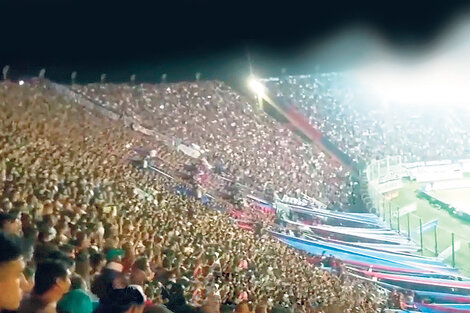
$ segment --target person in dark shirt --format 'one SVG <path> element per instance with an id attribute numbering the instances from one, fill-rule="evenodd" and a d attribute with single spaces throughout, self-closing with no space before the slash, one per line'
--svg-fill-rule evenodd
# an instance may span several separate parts
<path id="1" fill-rule="evenodd" d="M 66 266 L 62 263 L 57 261 L 48 260 L 38 264 L 35 276 L 35 285 L 32 294 L 24 299 L 21 303 L 18 313 L 56 313 L 56 305 L 63 295 L 68 292 L 71 284 L 69 277 L 70 273 Z"/>
<path id="2" fill-rule="evenodd" d="M 142 313 L 145 307 L 145 296 L 142 290 L 135 286 L 126 286 L 128 287 L 117 289 L 113 289 L 108 295 L 107 299 L 103 300 L 102 298 L 98 307 L 93 313 Z"/>

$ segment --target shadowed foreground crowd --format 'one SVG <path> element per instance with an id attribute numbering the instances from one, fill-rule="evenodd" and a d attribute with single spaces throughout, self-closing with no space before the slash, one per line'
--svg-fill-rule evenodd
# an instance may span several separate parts
<path id="1" fill-rule="evenodd" d="M 287 247 L 265 233 L 256 235 L 236 227 L 227 215 L 203 206 L 200 201 L 174 193 L 174 187 L 178 182 L 168 180 L 151 172 L 135 168 L 126 159 L 133 147 L 156 145 L 150 139 L 128 129 L 120 122 L 113 122 L 65 100 L 41 83 L 26 83 L 22 86 L 9 82 L 0 84 L 0 228 L 0 311 L 25 313 L 44 312 L 74 313 L 203 312 L 380 312 L 385 297 L 375 286 L 343 274 L 338 276 L 322 270 L 307 261 L 308 256 Z"/>

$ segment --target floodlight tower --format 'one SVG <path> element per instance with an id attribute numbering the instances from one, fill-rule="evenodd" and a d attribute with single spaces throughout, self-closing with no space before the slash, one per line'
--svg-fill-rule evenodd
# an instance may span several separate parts
<path id="1" fill-rule="evenodd" d="M 263 105 L 263 100 L 266 96 L 266 89 L 264 85 L 256 78 L 254 76 L 250 76 L 248 80 L 248 85 L 250 89 L 254 92 L 258 102 L 259 109 L 262 110 L 263 108 L 262 103 Z"/>

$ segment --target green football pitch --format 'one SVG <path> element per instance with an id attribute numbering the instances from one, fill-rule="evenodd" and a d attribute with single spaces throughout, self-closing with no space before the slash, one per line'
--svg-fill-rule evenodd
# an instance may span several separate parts
<path id="1" fill-rule="evenodd" d="M 399 195 L 389 203 L 387 201 L 381 212 L 383 218 L 385 212 L 386 223 L 391 224 L 393 229 L 398 230 L 407 236 L 409 229 L 411 239 L 419 245 L 421 244 L 420 234 L 420 218 L 423 225 L 434 220 L 438 219 L 438 225 L 435 232 L 434 227 L 429 228 L 423 232 L 423 253 L 427 256 L 435 256 L 437 247 L 437 254 L 442 257 L 444 262 L 450 265 L 452 264 L 452 233 L 454 233 L 455 259 L 455 264 L 465 276 L 470 276 L 470 222 L 462 220 L 437 207 L 432 206 L 426 199 L 421 199 L 417 197 L 417 192 L 422 185 L 415 182 L 405 182 L 404 187 L 399 191 Z M 448 203 L 461 205 L 466 204 L 470 207 L 470 188 L 465 189 L 454 189 L 437 191 L 433 192 L 439 199 Z M 414 204 L 416 204 L 416 210 L 408 215 L 402 215 L 398 218 L 397 208 L 402 208 Z"/>

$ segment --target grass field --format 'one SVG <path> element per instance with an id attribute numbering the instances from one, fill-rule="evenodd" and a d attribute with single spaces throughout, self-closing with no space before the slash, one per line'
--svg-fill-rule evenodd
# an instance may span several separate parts
<path id="1" fill-rule="evenodd" d="M 398 196 L 391 201 L 392 212 L 396 212 L 397 208 L 416 203 L 416 211 L 410 214 L 409 219 L 411 239 L 420 245 L 419 226 L 420 217 L 423 225 L 438 218 L 437 236 L 435 236 L 434 227 L 424 232 L 423 239 L 424 255 L 431 256 L 435 256 L 435 237 L 437 237 L 437 249 L 439 254 L 451 246 L 451 234 L 455 232 L 455 239 L 456 247 L 459 243 L 461 248 L 456 251 L 455 258 L 456 267 L 460 269 L 463 274 L 470 276 L 470 222 L 461 220 L 451 215 L 446 211 L 432 206 L 427 200 L 418 198 L 416 191 L 422 186 L 415 182 L 406 182 L 403 189 L 401 189 Z M 434 192 L 441 200 L 451 203 L 460 204 L 467 203 L 470 207 L 470 189 L 454 189 Z M 408 217 L 405 215 L 400 217 L 399 221 L 401 233 L 408 234 Z M 392 214 L 392 224 L 394 229 L 398 229 L 398 221 L 397 214 Z M 452 259 L 450 252 L 444 262 L 451 265 Z M 388 202 L 385 206 L 386 215 L 385 219 L 389 223 Z"/>
<path id="2" fill-rule="evenodd" d="M 470 188 L 458 188 L 460 189 L 443 190 L 433 191 L 433 192 L 438 199 L 447 203 L 457 206 L 461 204 L 467 207 L 470 207 Z"/>

